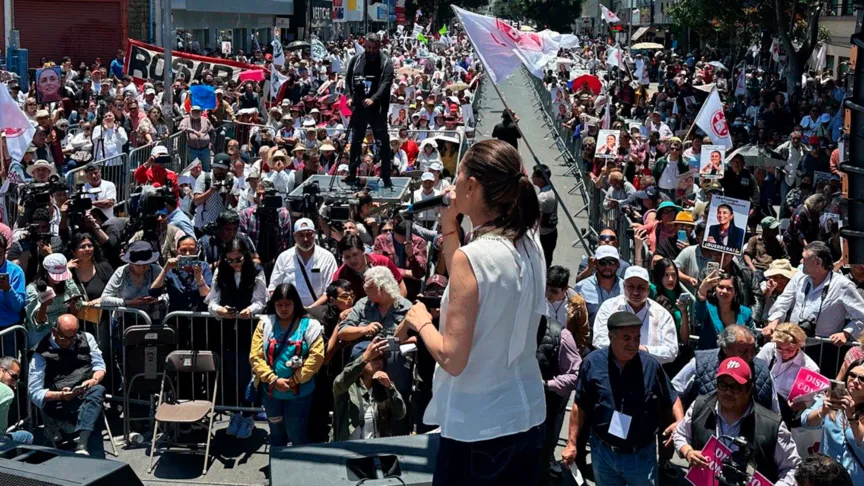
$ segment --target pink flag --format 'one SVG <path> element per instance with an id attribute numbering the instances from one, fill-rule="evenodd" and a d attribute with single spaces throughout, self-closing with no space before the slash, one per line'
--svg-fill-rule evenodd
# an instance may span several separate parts
<path id="1" fill-rule="evenodd" d="M 348 107 L 347 98 L 345 95 L 340 95 L 339 100 L 333 105 L 338 108 L 341 115 L 349 118 L 352 114 L 352 110 Z"/>
<path id="2" fill-rule="evenodd" d="M 253 81 L 257 82 L 264 81 L 265 77 L 264 71 L 259 69 L 254 70 L 249 70 L 241 72 L 238 77 L 239 81 L 243 82 L 248 81 Z"/>
<path id="3" fill-rule="evenodd" d="M 802 367 L 799 371 L 793 384 L 788 398 L 791 402 L 802 397 L 811 396 L 830 387 L 830 382 L 828 378 L 820 374 Z"/>
<path id="4" fill-rule="evenodd" d="M 710 465 L 706 468 L 691 468 L 684 478 L 695 486 L 712 486 L 716 483 L 715 479 L 719 473 L 723 459 L 731 455 L 731 450 L 719 441 L 713 435 L 705 445 L 701 452 Z"/>
<path id="5" fill-rule="evenodd" d="M 35 133 L 35 129 L 31 124 L 24 113 L 20 108 L 18 104 L 12 97 L 5 84 L 0 84 L 0 132 L 5 133 L 6 139 L 6 146 L 8 153 L 12 160 L 20 162 L 23 156 L 30 144 Z"/>

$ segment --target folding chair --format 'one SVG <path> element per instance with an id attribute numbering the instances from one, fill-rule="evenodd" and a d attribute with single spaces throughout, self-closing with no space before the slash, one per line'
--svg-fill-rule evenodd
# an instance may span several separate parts
<path id="1" fill-rule="evenodd" d="M 211 351 L 178 350 L 170 353 L 166 358 L 159 396 L 159 403 L 156 410 L 148 473 L 151 474 L 155 466 L 153 463 L 154 459 L 159 423 L 170 424 L 187 424 L 203 428 L 206 422 L 207 438 L 202 475 L 206 475 L 208 470 L 210 445 L 213 434 L 213 425 L 215 404 L 219 379 L 219 356 Z M 166 395 L 165 386 L 169 373 L 204 373 L 208 376 L 206 380 L 206 394 L 212 398 L 208 400 L 195 400 L 181 401 L 177 399 L 177 394 L 172 385 L 172 393 L 170 397 Z M 167 440 L 166 449 L 172 445 L 201 447 L 201 443 L 187 444 L 172 441 L 171 434 L 166 430 L 164 436 Z M 209 375 L 215 375 L 211 394 Z"/>
<path id="2" fill-rule="evenodd" d="M 124 439 L 129 445 L 130 422 L 146 420 L 152 424 L 152 417 L 156 410 L 155 395 L 160 389 L 160 375 L 164 370 L 164 364 L 169 353 L 176 349 L 176 334 L 173 328 L 162 326 L 135 325 L 125 329 L 123 337 L 123 362 L 124 378 L 128 381 L 123 391 Z M 147 417 L 131 418 L 130 395 L 137 383 L 138 387 L 135 391 L 139 394 L 148 394 L 150 410 Z M 171 384 L 172 390 L 175 385 Z"/>

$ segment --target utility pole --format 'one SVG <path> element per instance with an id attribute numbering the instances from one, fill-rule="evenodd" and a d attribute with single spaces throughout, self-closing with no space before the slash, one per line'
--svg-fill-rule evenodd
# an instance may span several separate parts
<path id="1" fill-rule="evenodd" d="M 628 10 L 628 55 L 632 48 L 632 36 L 633 18 L 634 4 L 637 0 L 629 0 L 630 5 Z"/>
<path id="2" fill-rule="evenodd" d="M 174 37 L 172 33 L 172 25 L 173 21 L 171 9 L 172 0 L 161 0 L 162 21 L 161 25 L 163 54 L 164 58 L 163 69 L 163 87 L 164 85 L 162 104 L 163 117 L 171 130 L 173 127 L 173 83 L 172 60 L 172 53 L 174 42 Z"/>
<path id="3" fill-rule="evenodd" d="M 13 0 L 4 0 L 4 34 L 5 46 L 7 50 L 12 43 L 12 31 L 14 26 L 13 5 Z M 0 53 L 0 56 L 5 57 L 5 53 Z"/>
<path id="4" fill-rule="evenodd" d="M 368 32 L 368 25 L 369 21 L 368 12 L 368 1 L 370 0 L 359 0 L 363 2 L 363 8 L 364 36 L 369 33 Z"/>

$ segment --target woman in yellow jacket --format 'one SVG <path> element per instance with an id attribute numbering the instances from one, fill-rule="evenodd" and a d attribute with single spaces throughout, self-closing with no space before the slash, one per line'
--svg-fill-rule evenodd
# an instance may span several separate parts
<path id="1" fill-rule="evenodd" d="M 314 378 L 324 361 L 323 327 L 319 322 L 307 316 L 298 292 L 293 284 L 280 284 L 274 291 L 267 305 L 266 315 L 261 317 L 255 331 L 250 352 L 250 361 L 254 375 L 254 385 L 260 390 L 264 407 L 267 414 L 270 428 L 270 447 L 284 446 L 288 444 L 301 445 L 308 442 L 307 425 L 315 384 Z"/>

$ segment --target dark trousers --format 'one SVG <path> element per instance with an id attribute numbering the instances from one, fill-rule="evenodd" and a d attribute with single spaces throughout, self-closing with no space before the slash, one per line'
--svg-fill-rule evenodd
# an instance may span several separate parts
<path id="1" fill-rule="evenodd" d="M 540 241 L 542 248 L 544 252 L 547 271 L 552 264 L 553 259 L 554 251 L 557 245 L 558 232 L 557 229 L 552 232 L 548 234 L 540 234 Z"/>
<path id="2" fill-rule="evenodd" d="M 101 432 L 104 397 L 107 390 L 101 385 L 95 385 L 87 390 L 84 394 L 72 400 L 66 401 L 46 401 L 42 410 L 48 417 L 59 422 L 68 423 L 74 423 L 76 432 L 87 431 L 91 432 L 86 448 L 92 454 L 104 453 Z"/>
<path id="3" fill-rule="evenodd" d="M 389 186 L 392 162 L 392 156 L 389 143 L 389 136 L 386 115 L 378 113 L 376 108 L 369 109 L 364 107 L 357 107 L 353 113 L 350 124 L 351 136 L 350 159 L 349 173 L 352 178 L 356 176 L 357 170 L 361 163 L 361 152 L 367 126 L 372 128 L 374 138 L 379 143 L 379 159 L 381 163 L 381 172 L 380 177 L 385 185 Z"/>
<path id="4" fill-rule="evenodd" d="M 472 486 L 515 485 L 526 486 L 537 485 L 541 458 L 541 450 L 545 436 L 544 425 L 538 425 L 526 431 L 493 439 L 475 442 L 463 442 L 441 437 L 432 486 Z"/>
<path id="5" fill-rule="evenodd" d="M 334 406 L 333 383 L 336 376 L 330 376 L 325 365 L 315 377 L 315 388 L 313 393 L 310 412 L 308 420 L 308 437 L 309 443 L 325 443 L 329 441 L 330 424 L 329 413 L 334 410 Z"/>
<path id="6" fill-rule="evenodd" d="M 558 441 L 563 423 L 563 419 L 568 397 L 563 397 L 553 392 L 547 391 L 545 394 L 546 409 L 545 432 L 545 436 L 540 456 L 540 462 L 539 466 L 540 476 L 540 485 L 550 484 L 549 472 L 550 470 L 550 462 L 553 458 L 555 449 Z"/>

